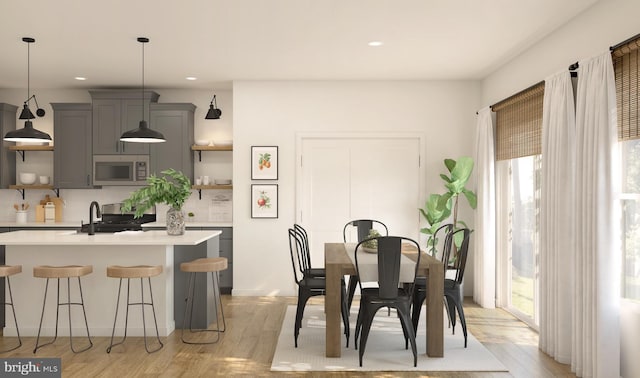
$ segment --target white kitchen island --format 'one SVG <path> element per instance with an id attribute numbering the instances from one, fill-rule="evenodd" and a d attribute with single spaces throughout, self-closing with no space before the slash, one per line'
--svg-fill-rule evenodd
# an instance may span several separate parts
<path id="1" fill-rule="evenodd" d="M 174 245 L 197 246 L 205 242 L 204 247 L 215 246 L 216 253 L 220 231 L 187 231 L 182 236 L 168 236 L 165 230 L 113 233 L 97 233 L 93 235 L 61 230 L 28 230 L 0 233 L 0 245 L 6 245 L 5 260 L 7 265 L 22 265 L 22 273 L 10 277 L 18 324 L 21 336 L 37 336 L 46 279 L 33 277 L 33 267 L 37 265 L 93 265 L 93 273 L 81 278 L 84 301 L 91 336 L 111 336 L 115 311 L 119 280 L 106 277 L 106 266 L 111 265 L 163 265 L 162 275 L 151 278 L 156 313 L 160 335 L 167 336 L 175 330 L 174 311 Z M 47 302 L 43 324 L 42 335 L 53 336 L 55 327 L 56 299 L 56 280 L 50 280 Z M 141 306 L 131 306 L 127 335 L 143 336 Z M 86 334 L 80 306 L 72 306 L 73 336 L 81 336 Z M 6 325 L 4 329 L 4 336 L 16 336 L 16 331 L 10 309 L 6 305 L 5 313 Z M 59 335 L 68 335 L 68 314 L 66 306 L 60 306 Z M 131 279 L 131 302 L 140 301 L 140 279 Z M 77 279 L 71 278 L 71 302 L 78 302 Z M 61 301 L 66 302 L 66 280 L 61 278 Z M 124 315 L 126 295 L 121 295 L 119 317 Z M 147 327 L 153 319 L 151 310 L 146 309 Z M 120 326 L 116 334 L 122 334 L 123 323 L 119 323 L 121 318 L 117 321 Z M 149 298 L 145 282 L 145 301 Z M 126 280 L 123 284 L 123 293 L 126 293 Z"/>

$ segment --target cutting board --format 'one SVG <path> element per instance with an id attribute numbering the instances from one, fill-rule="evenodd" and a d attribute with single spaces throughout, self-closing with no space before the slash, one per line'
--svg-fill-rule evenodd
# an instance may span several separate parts
<path id="1" fill-rule="evenodd" d="M 50 197 L 50 195 L 46 195 L 44 199 L 40 201 L 40 204 L 36 208 L 36 222 L 45 222 L 44 205 L 48 202 L 52 202 L 55 206 L 55 222 L 62 222 L 63 216 L 64 200 L 59 197 Z"/>

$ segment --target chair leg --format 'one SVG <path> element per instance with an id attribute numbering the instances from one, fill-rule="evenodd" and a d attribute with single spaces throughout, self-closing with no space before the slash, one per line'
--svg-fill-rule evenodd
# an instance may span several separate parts
<path id="1" fill-rule="evenodd" d="M 342 284 L 341 297 L 341 309 L 346 339 L 346 346 L 348 349 L 349 343 L 350 333 L 349 314 L 350 312 L 348 307 L 347 302 L 346 292 Z"/>
<path id="2" fill-rule="evenodd" d="M 419 320 L 421 313 L 421 308 L 426 298 L 426 293 L 415 288 L 413 293 L 412 314 L 412 324 L 415 332 L 417 332 L 417 328 Z"/>
<path id="3" fill-rule="evenodd" d="M 16 329 L 16 331 L 18 339 L 18 345 L 5 350 L 0 351 L 0 353 L 3 353 L 8 352 L 14 350 L 18 348 L 22 345 L 22 341 L 20 336 L 19 329 L 17 322 L 17 318 L 16 316 L 15 309 L 13 301 L 11 286 L 10 281 L 10 279 L 7 275 L 6 279 L 9 295 L 9 302 L 4 303 L 5 307 L 7 305 L 11 306 L 11 308 L 13 316 Z"/>
<path id="4" fill-rule="evenodd" d="M 301 326 L 304 310 L 307 302 L 311 295 L 307 290 L 305 290 L 301 287 L 299 287 L 298 302 L 297 304 L 296 317 L 294 328 L 294 341 L 296 349 L 298 345 L 297 339 L 298 341 L 299 331 Z"/>
<path id="5" fill-rule="evenodd" d="M 452 327 L 452 334 L 455 334 L 456 316 L 456 300 L 450 296 L 446 296 L 445 298 L 445 302 L 447 306 L 447 312 L 449 316 L 450 323 Z"/>
<path id="6" fill-rule="evenodd" d="M 358 281 L 358 276 L 354 275 L 350 275 L 349 278 L 348 297 L 347 308 L 350 309 L 352 304 L 356 289 Z"/>
<path id="7" fill-rule="evenodd" d="M 412 327 L 412 320 L 409 315 L 410 309 L 408 305 L 404 306 L 400 306 L 396 308 L 399 314 L 400 321 L 402 326 L 405 337 L 405 348 L 408 349 L 406 345 L 407 344 L 407 340 L 411 343 L 414 360 L 414 367 L 417 367 L 417 353 L 416 338 L 415 333 Z"/>
<path id="8" fill-rule="evenodd" d="M 462 299 L 462 295 L 458 295 L 455 299 L 452 298 L 448 301 L 456 303 L 455 304 L 455 309 L 457 309 L 458 314 L 463 332 L 464 338 L 464 347 L 467 348 L 467 330 L 465 317 L 463 308 Z M 455 318 L 455 314 L 452 309 L 453 318 Z"/>

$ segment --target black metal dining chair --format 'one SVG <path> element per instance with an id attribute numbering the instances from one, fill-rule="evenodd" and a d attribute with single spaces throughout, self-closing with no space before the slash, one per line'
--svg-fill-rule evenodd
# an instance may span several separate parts
<path id="1" fill-rule="evenodd" d="M 348 243 L 347 233 L 349 229 L 355 227 L 357 232 L 357 242 L 360 242 L 368 238 L 370 230 L 379 228 L 384 230 L 384 234 L 379 230 L 382 236 L 388 236 L 388 228 L 383 222 L 372 219 L 359 219 L 357 220 L 353 220 L 346 223 L 343 228 L 343 241 Z M 356 289 L 358 285 L 358 277 L 355 275 L 349 275 L 347 308 L 350 309 Z"/>
<path id="2" fill-rule="evenodd" d="M 417 366 L 417 351 L 415 337 L 415 331 L 412 326 L 410 311 L 414 285 L 410 284 L 401 286 L 401 274 L 402 242 L 408 243 L 420 251 L 418 243 L 410 238 L 393 236 L 370 238 L 357 244 L 355 251 L 355 264 L 361 293 L 360 304 L 355 332 L 355 343 L 359 350 L 359 363 L 362 367 L 362 361 L 367 341 L 375 314 L 381 308 L 386 307 L 396 309 L 402 328 L 405 339 L 405 348 L 409 348 L 407 344 L 411 344 L 414 362 L 414 367 Z M 369 253 L 363 251 L 363 243 L 373 239 L 377 240 L 377 275 L 374 279 L 362 270 L 361 262 L 363 258 L 359 255 Z M 418 253 L 411 270 L 412 274 L 408 282 L 415 284 L 415 279 L 420 261 L 420 253 Z M 363 286 L 363 282 L 377 284 L 373 287 Z"/>
<path id="3" fill-rule="evenodd" d="M 297 349 L 299 332 L 302 325 L 302 320 L 305 307 L 308 300 L 312 297 L 326 294 L 326 281 L 325 277 L 314 277 L 305 273 L 304 262 L 306 258 L 304 257 L 305 251 L 304 241 L 294 229 L 288 229 L 289 243 L 292 264 L 294 275 L 294 279 L 298 288 L 298 295 L 296 317 L 294 327 L 294 338 L 295 346 Z M 347 343 L 348 348 L 350 334 L 349 323 L 349 314 L 346 305 L 346 293 L 344 279 L 341 282 L 341 310 Z"/>
<path id="4" fill-rule="evenodd" d="M 466 228 L 463 228 L 452 232 L 448 232 L 445 237 L 442 260 L 445 271 L 444 290 L 445 303 L 450 323 L 452 327 L 452 333 L 455 334 L 456 316 L 457 311 L 463 331 L 464 337 L 464 347 L 467 348 L 467 329 L 463 306 L 462 284 L 468 255 L 470 236 L 472 231 Z M 421 307 L 426 298 L 426 284 L 424 280 L 417 280 L 413 295 L 413 308 L 412 321 L 414 330 L 416 329 L 420 314 Z M 457 234 L 462 234 L 462 242 L 460 247 L 455 253 L 454 242 Z M 447 276 L 453 276 L 453 278 L 447 278 Z M 446 272 L 455 272 L 451 274 Z"/>
<path id="5" fill-rule="evenodd" d="M 294 224 L 294 230 L 297 236 L 300 240 L 302 248 L 301 255 L 301 265 L 303 269 L 304 274 L 310 277 L 321 278 L 326 277 L 326 272 L 325 268 L 312 268 L 310 249 L 309 244 L 308 232 L 299 224 Z"/>

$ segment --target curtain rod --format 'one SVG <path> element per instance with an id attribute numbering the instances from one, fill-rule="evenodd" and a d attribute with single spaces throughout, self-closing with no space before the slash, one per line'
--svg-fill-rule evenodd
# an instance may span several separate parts
<path id="1" fill-rule="evenodd" d="M 535 87 L 544 83 L 544 80 L 541 81 L 536 83 L 512 95 L 502 100 L 497 102 L 492 105 L 490 105 L 491 110 L 493 111 L 493 107 L 494 107 L 499 104 L 510 99 L 523 93 L 530 90 Z"/>
<path id="2" fill-rule="evenodd" d="M 614 51 L 614 50 L 631 42 L 637 39 L 640 39 L 640 34 L 638 34 L 626 40 L 615 45 L 610 47 L 610 51 Z"/>

